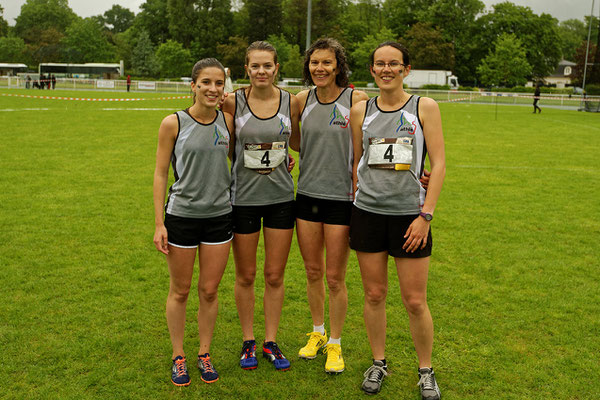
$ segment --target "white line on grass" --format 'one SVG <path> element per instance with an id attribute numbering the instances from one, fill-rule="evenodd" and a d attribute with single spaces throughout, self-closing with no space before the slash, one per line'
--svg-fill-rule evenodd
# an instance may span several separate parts
<path id="1" fill-rule="evenodd" d="M 0 109 L 0 112 L 6 112 L 25 111 L 46 111 L 51 110 L 48 108 L 23 108 L 19 109 Z"/>

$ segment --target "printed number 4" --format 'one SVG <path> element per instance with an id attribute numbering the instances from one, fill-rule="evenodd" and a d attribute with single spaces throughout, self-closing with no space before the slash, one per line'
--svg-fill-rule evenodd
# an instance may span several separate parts
<path id="1" fill-rule="evenodd" d="M 268 167 L 270 163 L 269 156 L 269 151 L 266 151 L 261 159 L 261 164 L 264 164 Z"/>
<path id="2" fill-rule="evenodd" d="M 385 152 L 383 158 L 389 161 L 390 162 L 392 162 L 394 158 L 393 151 L 393 145 L 389 145 L 389 146 Z"/>

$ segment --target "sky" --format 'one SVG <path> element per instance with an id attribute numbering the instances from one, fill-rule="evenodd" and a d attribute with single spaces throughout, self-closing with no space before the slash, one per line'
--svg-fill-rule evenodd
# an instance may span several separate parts
<path id="1" fill-rule="evenodd" d="M 530 7 L 536 14 L 546 13 L 550 14 L 561 21 L 572 18 L 583 20 L 584 16 L 590 14 L 592 4 L 592 0 L 510 0 L 513 4 Z M 107 10 L 111 8 L 113 4 L 118 4 L 129 9 L 137 14 L 140 10 L 139 7 L 145 0 L 68 0 L 69 5 L 78 16 L 85 17 L 102 14 Z M 15 25 L 14 19 L 19 15 L 21 6 L 25 3 L 25 0 L 0 0 L 0 4 L 4 9 L 4 17 L 10 25 Z M 482 0 L 489 10 L 493 4 L 505 1 L 506 0 Z M 598 17 L 600 10 L 600 0 L 595 0 L 594 15 Z"/>

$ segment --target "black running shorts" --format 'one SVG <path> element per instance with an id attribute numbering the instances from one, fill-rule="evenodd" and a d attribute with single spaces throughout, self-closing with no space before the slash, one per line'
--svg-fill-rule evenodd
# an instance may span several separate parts
<path id="1" fill-rule="evenodd" d="M 261 206 L 233 206 L 233 232 L 241 234 L 246 234 L 258 232 L 261 228 L 261 218 L 264 227 L 276 229 L 293 229 L 295 220 L 295 203 L 292 199 L 292 201 Z"/>
<path id="2" fill-rule="evenodd" d="M 201 244 L 213 245 L 226 243 L 232 239 L 232 213 L 221 216 L 206 218 L 192 218 L 175 216 L 167 213 L 164 222 L 168 235 L 168 243 L 175 247 L 188 248 L 194 248 Z"/>
<path id="3" fill-rule="evenodd" d="M 296 198 L 297 218 L 300 219 L 315 222 L 320 222 L 333 225 L 350 225 L 352 202 L 348 201 L 331 200 L 316 198 L 300 194 L 296 194 Z"/>

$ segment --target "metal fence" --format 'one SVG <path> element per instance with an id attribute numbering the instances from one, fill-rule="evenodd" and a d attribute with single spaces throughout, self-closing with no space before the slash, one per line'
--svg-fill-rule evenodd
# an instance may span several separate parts
<path id="1" fill-rule="evenodd" d="M 409 93 L 432 98 L 439 102 L 454 102 L 474 104 L 507 104 L 520 105 L 531 104 L 533 100 L 533 93 L 511 93 L 475 91 L 471 92 L 453 90 L 449 91 L 441 90 L 407 89 Z M 101 80 L 89 79 L 57 78 L 55 89 L 70 90 L 96 90 L 122 92 L 127 91 L 126 80 Z M 131 81 L 130 91 L 137 92 L 172 93 L 190 94 L 190 83 L 180 82 L 156 81 Z M 567 108 L 579 108 L 586 102 L 600 102 L 600 96 L 589 96 L 585 99 L 580 95 L 556 94 L 541 94 L 540 99 L 540 105 L 561 106 Z M 26 88 L 26 82 L 22 76 L 10 77 L 2 76 L 0 80 L 0 88 Z M 378 87 L 357 88 L 364 91 L 371 95 L 375 95 L 379 93 Z M 303 87 L 280 84 L 282 88 L 295 92 L 303 89 Z M 234 89 L 244 85 L 234 84 Z M 37 74 L 31 74 L 32 78 L 37 78 Z"/>

